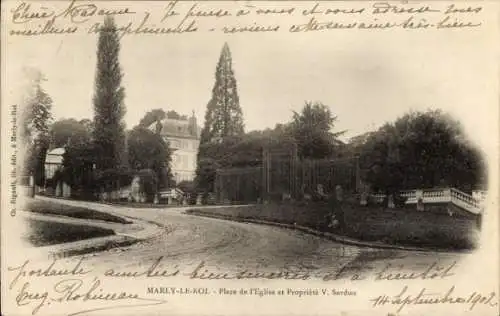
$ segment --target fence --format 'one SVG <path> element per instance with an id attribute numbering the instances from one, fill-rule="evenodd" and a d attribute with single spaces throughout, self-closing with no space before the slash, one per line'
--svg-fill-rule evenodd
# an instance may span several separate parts
<path id="1" fill-rule="evenodd" d="M 356 157 L 340 159 L 309 159 L 299 160 L 297 156 L 297 148 L 294 146 L 290 148 L 283 148 L 276 150 L 264 149 L 263 154 L 263 198 L 267 200 L 272 199 L 282 199 L 286 197 L 298 200 L 306 196 L 310 196 L 317 192 L 320 185 L 325 194 L 332 193 L 338 184 L 347 192 L 355 192 L 359 189 L 360 181 L 360 173 L 358 159 Z"/>
<path id="2" fill-rule="evenodd" d="M 252 203 L 262 201 L 290 199 L 300 200 L 307 196 L 313 196 L 321 186 L 324 194 L 328 194 L 334 191 L 335 187 L 340 184 L 345 192 L 356 192 L 360 186 L 358 158 L 350 158 L 333 160 L 329 159 L 315 160 L 298 160 L 296 153 L 296 148 L 282 148 L 275 150 L 264 149 L 261 167 L 232 168 L 220 169 L 216 171 L 215 188 L 217 203 Z"/>
<path id="3" fill-rule="evenodd" d="M 320 184 L 326 193 L 334 191 L 336 186 L 340 185 L 344 191 L 353 193 L 357 191 L 359 186 L 359 171 L 357 158 L 345 158 L 347 159 L 327 160 L 305 160 L 299 163 L 297 167 L 297 171 L 299 180 L 303 187 L 294 195 L 300 194 L 304 194 L 304 192 L 315 192 Z"/>
<path id="4" fill-rule="evenodd" d="M 215 182 L 215 198 L 218 203 L 254 203 L 260 201 L 262 194 L 262 167 L 246 167 L 244 168 L 239 168 L 221 169 L 217 170 Z"/>

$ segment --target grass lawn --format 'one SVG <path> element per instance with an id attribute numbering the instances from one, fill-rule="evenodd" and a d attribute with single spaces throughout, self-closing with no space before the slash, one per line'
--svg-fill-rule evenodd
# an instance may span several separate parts
<path id="1" fill-rule="evenodd" d="M 471 249 L 475 247 L 474 233 L 478 230 L 476 220 L 473 216 L 467 216 L 459 213 L 449 216 L 446 210 L 447 205 L 441 206 L 444 210 L 434 208 L 422 213 L 413 208 L 388 209 L 381 207 L 362 207 L 358 205 L 348 205 L 344 205 L 346 226 L 344 235 L 360 240 L 382 242 L 389 244 L 425 247 L 431 249 L 454 250 Z M 291 203 L 283 203 L 281 204 L 255 205 L 247 207 L 233 208 L 232 207 L 207 209 L 198 208 L 185 212 L 200 215 L 216 215 L 228 219 L 254 219 L 305 226 L 324 232 L 340 233 L 328 227 L 330 210 L 328 206 L 311 203 L 299 205 Z"/>
<path id="2" fill-rule="evenodd" d="M 25 237 L 31 244 L 37 247 L 52 245 L 69 242 L 77 241 L 85 239 L 114 235 L 113 230 L 89 226 L 68 224 L 64 223 L 50 222 L 29 219 L 28 222 L 29 228 L 26 236 Z"/>
<path id="3" fill-rule="evenodd" d="M 32 200 L 26 205 L 24 210 L 26 211 L 43 214 L 55 215 L 71 217 L 83 219 L 95 220 L 99 220 L 111 222 L 115 223 L 128 224 L 132 223 L 132 222 L 120 217 L 105 213 L 89 209 L 82 207 L 77 207 L 66 205 L 60 204 L 56 202 L 36 200 Z"/>
<path id="4" fill-rule="evenodd" d="M 426 207 L 426 211 L 417 211 L 415 207 L 406 207 L 398 209 L 355 207 L 347 207 L 346 213 L 347 228 L 346 232 L 349 236 L 368 241 L 381 241 L 386 243 L 424 247 L 431 249 L 443 249 L 450 250 L 473 249 L 477 246 L 476 233 L 478 232 L 477 217 L 470 213 L 456 209 L 453 205 L 443 204 Z M 448 209 L 454 210 L 453 215 L 449 216 Z"/>

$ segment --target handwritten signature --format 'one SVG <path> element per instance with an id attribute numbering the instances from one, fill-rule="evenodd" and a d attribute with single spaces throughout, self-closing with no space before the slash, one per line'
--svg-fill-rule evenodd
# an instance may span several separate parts
<path id="1" fill-rule="evenodd" d="M 33 307 L 31 314 L 34 315 L 38 313 L 42 307 L 46 307 L 54 303 L 77 302 L 75 301 L 85 302 L 106 301 L 106 302 L 129 301 L 146 301 L 150 303 L 146 304 L 140 304 L 140 306 L 163 304 L 167 302 L 164 300 L 141 298 L 138 294 L 124 291 L 118 292 L 108 292 L 103 290 L 101 286 L 101 282 L 97 277 L 92 281 L 88 287 L 83 280 L 74 278 L 68 279 L 64 279 L 56 283 L 50 291 L 45 291 L 41 292 L 32 289 L 30 282 L 25 282 L 21 287 L 15 299 L 18 306 L 32 305 Z M 99 310 L 139 306 L 137 304 L 113 305 L 88 309 L 70 314 L 73 315 Z"/>

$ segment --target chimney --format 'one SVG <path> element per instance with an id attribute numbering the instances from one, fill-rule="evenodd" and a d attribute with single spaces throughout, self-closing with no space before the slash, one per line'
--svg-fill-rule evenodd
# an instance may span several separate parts
<path id="1" fill-rule="evenodd" d="M 193 109 L 192 114 L 192 115 L 189 119 L 189 132 L 191 136 L 193 136 L 197 137 L 197 121 L 195 116 L 195 112 Z"/>

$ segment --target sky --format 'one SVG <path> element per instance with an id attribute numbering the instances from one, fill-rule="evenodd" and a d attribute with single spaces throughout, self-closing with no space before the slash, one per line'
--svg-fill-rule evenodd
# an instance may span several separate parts
<path id="1" fill-rule="evenodd" d="M 194 110 L 201 126 L 214 82 L 216 64 L 224 42 L 228 42 L 233 58 L 233 67 L 247 131 L 267 128 L 289 120 L 293 111 L 299 111 L 306 101 L 318 101 L 327 105 L 338 118 L 335 130 L 347 130 L 347 138 L 375 129 L 387 121 L 391 121 L 411 110 L 442 109 L 452 114 L 461 121 L 472 139 L 486 146 L 492 146 L 486 136 L 497 132 L 496 102 L 498 101 L 496 57 L 497 48 L 488 32 L 474 30 L 468 31 L 419 31 L 391 30 L 375 32 L 351 32 L 335 31 L 298 34 L 283 32 L 276 34 L 240 34 L 200 33 L 177 35 L 149 36 L 127 35 L 121 41 L 120 62 L 124 73 L 123 86 L 126 92 L 125 104 L 127 111 L 125 119 L 128 128 L 134 127 L 147 111 L 156 108 L 171 110 L 188 115 Z M 37 67 L 48 80 L 42 84 L 53 100 L 53 118 L 93 118 L 92 100 L 96 59 L 96 35 L 83 34 L 78 35 L 33 37 L 27 38 L 9 37 L 6 55 L 9 61 L 7 74 L 13 78 L 12 90 L 23 66 Z"/>

